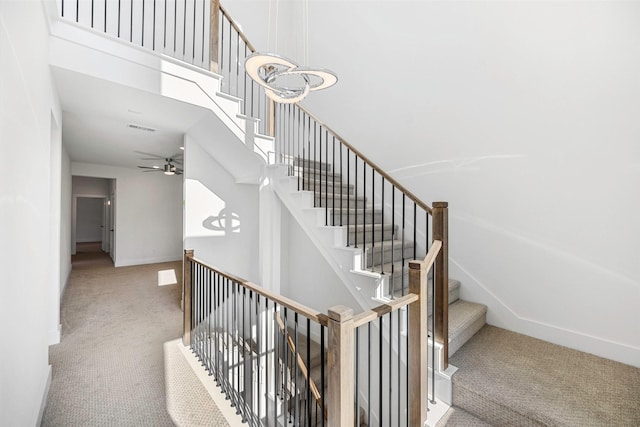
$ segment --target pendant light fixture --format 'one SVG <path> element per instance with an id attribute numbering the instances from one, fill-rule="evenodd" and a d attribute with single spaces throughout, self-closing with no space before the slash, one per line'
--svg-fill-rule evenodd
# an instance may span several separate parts
<path id="1" fill-rule="evenodd" d="M 266 95 L 275 102 L 284 103 L 296 103 L 305 98 L 310 92 L 327 88 L 333 86 L 338 80 L 336 74 L 331 70 L 299 66 L 289 59 L 273 53 L 260 53 L 256 52 L 248 56 L 245 60 L 245 70 L 252 80 L 265 88 Z M 304 38 L 305 42 L 304 49 L 304 59 L 308 63 L 308 0 L 303 2 L 305 18 Z M 276 0 L 276 51 L 277 49 L 277 37 L 278 1 Z M 271 15 L 271 1 L 269 7 L 269 15 Z M 269 28 L 272 21 L 269 16 Z M 270 34 L 270 27 L 268 33 Z"/>

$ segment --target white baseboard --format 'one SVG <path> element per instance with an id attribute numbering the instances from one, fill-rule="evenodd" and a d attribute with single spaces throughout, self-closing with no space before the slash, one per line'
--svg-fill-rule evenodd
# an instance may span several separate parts
<path id="1" fill-rule="evenodd" d="M 51 385 L 52 375 L 52 366 L 48 364 L 47 375 L 41 401 L 41 403 L 38 415 L 36 426 L 40 426 L 41 425 L 44 412 L 47 403 L 49 390 Z"/>
<path id="2" fill-rule="evenodd" d="M 50 330 L 48 333 L 48 344 L 49 346 L 59 344 L 61 339 L 61 324 L 59 324 L 54 330 Z"/>
<path id="3" fill-rule="evenodd" d="M 114 263 L 116 267 L 120 267 L 137 265 L 141 265 L 159 263 L 167 262 L 182 261 L 182 254 L 178 254 L 180 255 L 147 258 L 133 259 L 125 259 L 123 260 L 119 259 Z"/>

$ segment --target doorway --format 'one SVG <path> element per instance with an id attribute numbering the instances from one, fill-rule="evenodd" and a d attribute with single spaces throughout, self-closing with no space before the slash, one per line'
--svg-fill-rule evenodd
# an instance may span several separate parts
<path id="1" fill-rule="evenodd" d="M 90 265 L 101 266 L 113 266 L 115 261 L 115 179 L 72 176 L 72 191 L 73 195 L 72 202 L 72 268 L 86 268 Z"/>

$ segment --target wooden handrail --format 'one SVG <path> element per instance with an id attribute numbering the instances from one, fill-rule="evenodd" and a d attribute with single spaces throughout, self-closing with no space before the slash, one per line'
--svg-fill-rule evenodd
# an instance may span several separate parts
<path id="1" fill-rule="evenodd" d="M 314 397 L 324 412 L 325 410 L 322 403 L 322 399 L 314 380 L 309 376 L 307 368 L 299 353 L 297 353 L 294 341 L 291 337 L 287 332 L 284 324 L 278 313 L 274 313 L 274 317 L 278 325 L 284 336 L 286 336 L 288 345 L 292 352 L 296 357 L 298 365 L 303 376 L 309 383 L 309 387 Z M 308 348 L 307 351 L 311 351 Z M 320 350 L 324 352 L 324 349 Z"/>
<path id="2" fill-rule="evenodd" d="M 246 36 L 221 4 L 218 1 L 219 9 L 227 19 L 232 26 L 236 31 L 247 47 L 253 54 L 256 50 L 250 42 Z"/>
<path id="3" fill-rule="evenodd" d="M 356 328 L 366 324 L 393 311 L 397 310 L 410 304 L 418 299 L 418 295 L 409 293 L 409 294 L 403 296 L 382 304 L 374 308 L 361 313 L 353 317 L 353 322 L 354 328 Z"/>
<path id="4" fill-rule="evenodd" d="M 192 261 L 212 270 L 221 276 L 225 277 L 260 295 L 270 299 L 279 305 L 290 309 L 323 326 L 327 326 L 328 316 L 322 313 L 281 295 L 273 293 L 253 283 L 246 280 L 225 272 L 213 266 L 209 265 L 205 262 L 194 257 L 190 257 Z"/>
<path id="5" fill-rule="evenodd" d="M 331 128 L 321 121 L 314 115 L 301 105 L 298 102 L 296 105 L 311 118 L 330 133 L 358 157 L 364 161 L 379 174 L 385 178 L 390 183 L 407 196 L 410 200 L 430 214 L 432 213 L 432 208 L 430 207 L 388 174 L 381 169 L 378 165 L 373 162 L 350 144 L 336 132 Z"/>

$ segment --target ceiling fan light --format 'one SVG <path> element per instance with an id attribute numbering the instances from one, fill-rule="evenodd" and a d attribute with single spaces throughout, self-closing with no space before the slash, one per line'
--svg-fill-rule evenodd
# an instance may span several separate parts
<path id="1" fill-rule="evenodd" d="M 164 165 L 164 174 L 167 175 L 174 175 L 175 173 L 175 166 L 174 166 L 170 163 L 168 163 Z"/>

